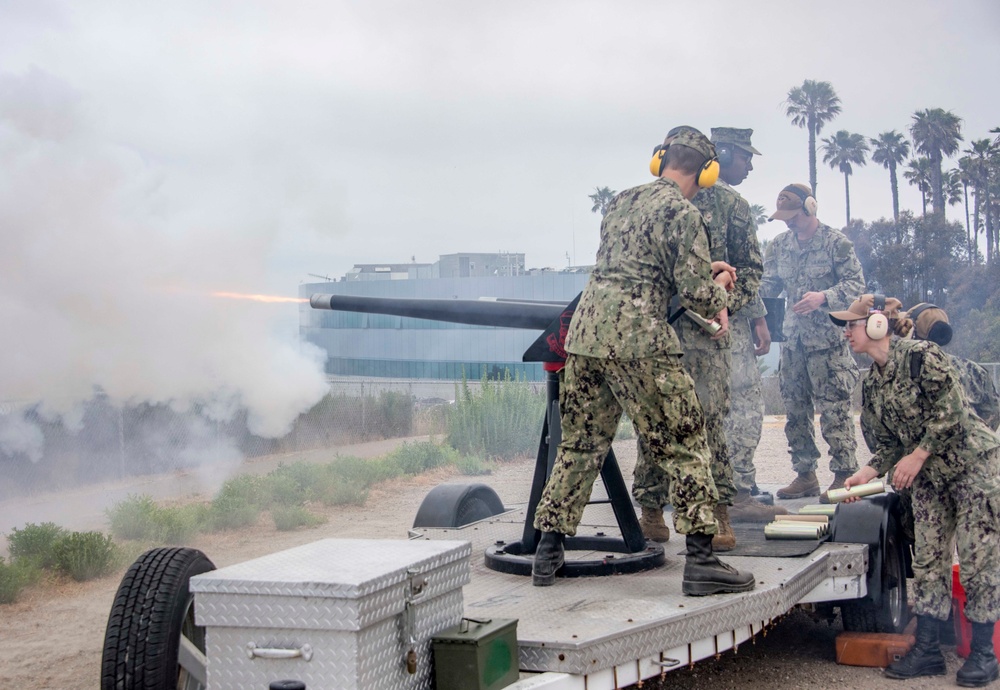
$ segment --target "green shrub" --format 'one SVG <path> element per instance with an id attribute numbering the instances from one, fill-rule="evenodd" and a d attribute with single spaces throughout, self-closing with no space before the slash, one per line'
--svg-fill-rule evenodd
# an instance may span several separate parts
<path id="1" fill-rule="evenodd" d="M 490 381 L 484 375 L 478 392 L 473 392 L 464 379 L 456 389 L 456 403 L 448 421 L 448 443 L 463 454 L 474 455 L 478 454 L 491 458 L 509 459 L 535 453 L 538 447 L 541 425 L 545 407 L 544 396 L 522 377 L 512 378 L 507 370 L 503 379 Z"/>
<path id="2" fill-rule="evenodd" d="M 148 539 L 155 540 L 159 532 L 159 527 L 157 523 L 157 513 L 159 509 L 151 496 L 145 495 L 129 495 L 126 499 L 115 504 L 105 512 L 109 521 L 109 527 L 112 535 L 121 539 L 130 540 Z"/>
<path id="3" fill-rule="evenodd" d="M 8 536 L 8 550 L 12 562 L 24 560 L 29 561 L 39 568 L 52 568 L 55 564 L 54 545 L 65 534 L 65 530 L 52 522 L 47 522 L 39 524 L 28 523 L 21 529 L 13 528 Z"/>
<path id="4" fill-rule="evenodd" d="M 252 474 L 240 474 L 226 481 L 217 494 L 212 504 L 220 500 L 236 503 L 249 505 L 261 509 L 267 506 L 270 499 L 263 478 Z"/>
<path id="5" fill-rule="evenodd" d="M 199 504 L 171 507 L 159 507 L 149 495 L 131 495 L 106 511 L 112 535 L 120 539 L 133 541 L 138 540 L 177 544 L 182 543 L 198 532 L 201 525 L 206 522 L 208 508 Z"/>
<path id="6" fill-rule="evenodd" d="M 342 481 L 330 484 L 326 492 L 321 499 L 324 504 L 328 506 L 343 505 L 363 505 L 368 497 L 369 489 L 369 485 L 361 483 L 355 480 L 346 479 Z"/>
<path id="7" fill-rule="evenodd" d="M 473 456 L 459 457 L 455 463 L 460 473 L 467 476 L 473 476 L 488 475 L 492 471 L 486 462 L 481 458 Z"/>
<path id="8" fill-rule="evenodd" d="M 458 453 L 452 448 L 429 442 L 419 442 L 415 443 L 405 443 L 387 455 L 387 460 L 395 466 L 400 474 L 415 475 L 436 467 L 448 464 L 454 464 L 459 458 Z"/>
<path id="9" fill-rule="evenodd" d="M 392 391 L 381 391 L 378 396 L 376 404 L 377 413 L 380 418 L 379 427 L 385 437 L 390 438 L 407 436 L 412 434 L 415 397 L 407 393 Z"/>
<path id="10" fill-rule="evenodd" d="M 63 536 L 55 543 L 54 550 L 57 567 L 77 581 L 85 581 L 99 577 L 109 572 L 114 562 L 115 550 L 111 537 L 95 531 L 72 532 Z"/>
<path id="11" fill-rule="evenodd" d="M 325 522 L 324 518 L 309 512 L 304 506 L 292 506 L 275 508 L 272 512 L 272 517 L 274 521 L 276 529 L 280 531 L 290 531 L 302 527 L 311 527 Z"/>
<path id="12" fill-rule="evenodd" d="M 7 604 L 15 602 L 25 586 L 36 580 L 40 576 L 40 571 L 33 558 L 20 559 L 8 564 L 0 557 L 0 604 Z"/>
<path id="13" fill-rule="evenodd" d="M 213 500 L 208 513 L 207 527 L 212 531 L 221 531 L 241 528 L 255 523 L 261 513 L 261 509 L 259 505 L 249 503 L 242 497 L 231 494 L 222 494 Z"/>

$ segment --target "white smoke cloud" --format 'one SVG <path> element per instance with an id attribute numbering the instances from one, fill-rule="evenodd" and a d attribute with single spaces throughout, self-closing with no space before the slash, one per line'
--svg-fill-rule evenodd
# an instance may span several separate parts
<path id="1" fill-rule="evenodd" d="M 0 399 L 35 405 L 44 417 L 58 416 L 69 423 L 81 404 L 102 390 L 114 404 L 166 404 L 177 410 L 197 409 L 225 420 L 241 407 L 248 409 L 248 430 L 261 436 L 278 437 L 327 392 L 320 350 L 299 342 L 290 328 L 280 333 L 277 324 L 293 322 L 296 305 L 233 301 L 210 296 L 214 290 L 256 293 L 269 289 L 267 266 L 277 241 L 298 229 L 286 211 L 276 172 L 248 164 L 238 176 L 190 168 L 103 135 L 86 99 L 69 84 L 36 68 L 19 75 L 0 73 L 0 225 L 4 237 L 0 263 Z M 4 446 L 30 440 L 22 425 L 9 425 Z M 284 294 L 294 297 L 294 286 L 288 285 Z"/>

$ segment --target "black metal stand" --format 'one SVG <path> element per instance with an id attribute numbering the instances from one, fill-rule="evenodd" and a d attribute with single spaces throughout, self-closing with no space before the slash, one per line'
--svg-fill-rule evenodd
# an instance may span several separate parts
<path id="1" fill-rule="evenodd" d="M 642 534 L 629 493 L 613 450 L 609 449 L 601 469 L 601 477 L 608 493 L 608 499 L 590 501 L 588 505 L 599 503 L 610 503 L 621 532 L 621 538 L 611 537 L 599 533 L 595 536 L 567 537 L 564 548 L 568 551 L 603 551 L 604 557 L 588 560 L 568 559 L 557 575 L 563 577 L 596 576 L 637 572 L 658 567 L 665 562 L 663 547 L 653 542 L 647 542 Z M 493 571 L 530 576 L 533 557 L 541 533 L 533 527 L 534 515 L 545 485 L 552 471 L 557 448 L 561 440 L 561 425 L 559 407 L 560 373 L 549 369 L 546 379 L 546 410 L 521 541 L 506 543 L 499 543 L 487 549 L 484 564 Z"/>

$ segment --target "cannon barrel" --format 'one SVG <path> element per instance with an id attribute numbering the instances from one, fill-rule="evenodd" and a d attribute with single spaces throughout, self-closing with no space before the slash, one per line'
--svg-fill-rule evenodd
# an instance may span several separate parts
<path id="1" fill-rule="evenodd" d="M 567 305 L 557 303 L 480 300 L 395 298 L 383 298 L 322 294 L 313 294 L 310 299 L 310 306 L 315 309 L 384 314 L 473 325 L 542 330 L 548 328 L 566 309 Z"/>

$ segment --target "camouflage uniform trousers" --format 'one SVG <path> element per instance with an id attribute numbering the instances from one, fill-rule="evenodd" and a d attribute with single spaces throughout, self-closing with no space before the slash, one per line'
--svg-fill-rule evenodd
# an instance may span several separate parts
<path id="1" fill-rule="evenodd" d="M 822 435 L 830 448 L 830 471 L 851 474 L 857 470 L 855 425 L 850 407 L 852 394 L 861 374 L 849 354 L 846 341 L 842 341 L 837 347 L 819 350 L 805 350 L 796 343 L 782 343 L 779 364 L 779 386 L 786 413 L 785 435 L 788 441 L 794 470 L 799 474 L 815 471 L 820 454 L 815 442 L 814 411 L 818 407 Z"/>
<path id="2" fill-rule="evenodd" d="M 915 533 L 913 569 L 914 573 L 914 613 L 945 620 L 951 611 L 953 551 L 957 547 L 961 583 L 967 594 L 966 615 L 971 622 L 992 623 L 1000 620 L 1000 449 L 993 449 L 980 463 L 970 467 L 949 481 L 932 481 L 923 471 L 916 476 L 912 486 Z"/>
<path id="3" fill-rule="evenodd" d="M 712 349 L 686 348 L 681 364 L 695 382 L 695 390 L 705 418 L 705 435 L 711 454 L 711 473 L 722 505 L 732 505 L 736 492 L 732 467 L 730 463 L 725 434 L 725 421 L 730 407 L 730 384 L 731 354 L 728 348 Z M 643 435 L 638 433 L 638 452 L 633 481 L 632 494 L 639 506 L 653 508 L 661 508 L 666 505 L 673 505 L 670 499 L 668 478 L 657 465 L 649 461 L 649 451 Z"/>
<path id="4" fill-rule="evenodd" d="M 732 357 L 731 406 L 725 421 L 725 435 L 735 484 L 738 490 L 749 491 L 755 484 L 756 471 L 753 460 L 761 437 L 764 413 L 764 406 L 761 375 L 751 333 L 752 328 L 748 319 L 738 316 L 730 322 L 730 337 Z"/>
<path id="5" fill-rule="evenodd" d="M 694 391 L 694 384 L 679 362 L 680 356 L 664 356 L 622 361 L 569 354 L 567 358 L 560 395 L 562 438 L 550 475 L 535 513 L 535 529 L 574 535 L 616 431 L 623 411 L 630 417 L 639 435 L 646 439 L 650 450 L 649 456 L 668 477 L 675 530 L 682 534 L 696 533 L 715 534 L 718 529 L 713 514 L 718 498 L 709 467 L 709 453 L 704 433 L 703 416 Z"/>

